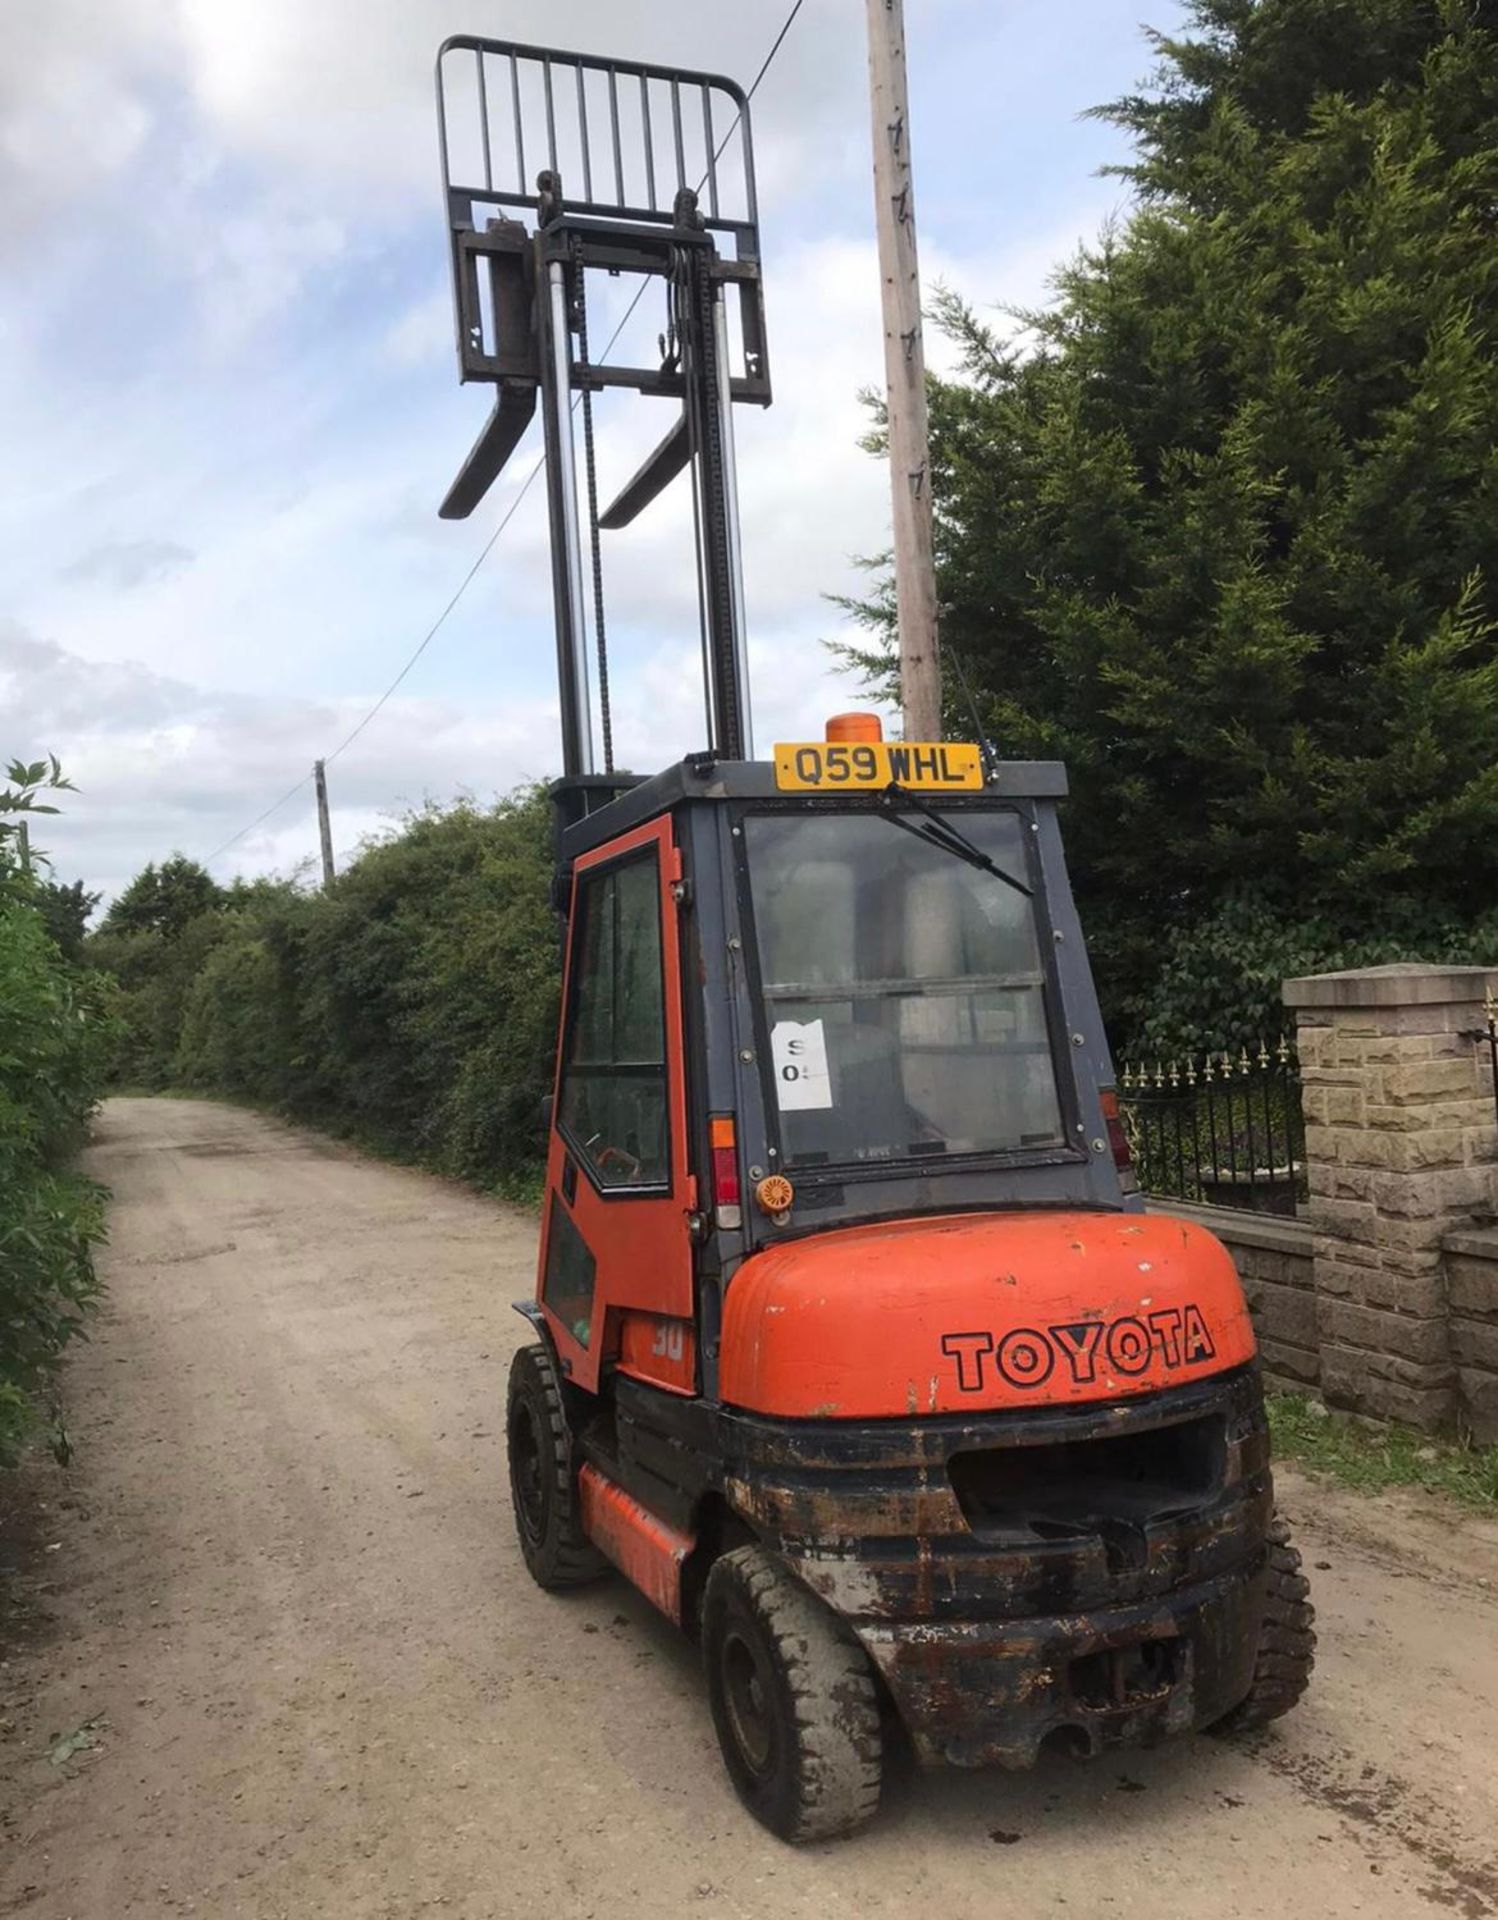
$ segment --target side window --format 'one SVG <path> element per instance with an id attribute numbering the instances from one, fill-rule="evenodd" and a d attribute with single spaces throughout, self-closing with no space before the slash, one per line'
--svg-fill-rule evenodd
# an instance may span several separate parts
<path id="1" fill-rule="evenodd" d="M 600 1187 L 619 1190 L 664 1186 L 670 1179 L 659 865 L 653 851 L 583 879 L 578 892 L 578 922 L 574 934 L 574 975 L 558 1123 Z"/>
<path id="2" fill-rule="evenodd" d="M 553 1193 L 550 1214 L 547 1259 L 543 1282 L 543 1301 L 560 1318 L 583 1347 L 589 1346 L 597 1263 L 559 1198 Z"/>

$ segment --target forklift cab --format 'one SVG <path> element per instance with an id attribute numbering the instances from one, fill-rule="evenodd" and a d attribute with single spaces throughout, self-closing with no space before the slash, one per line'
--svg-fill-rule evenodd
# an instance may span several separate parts
<path id="1" fill-rule="evenodd" d="M 790 748 L 773 764 L 692 759 L 576 818 L 560 835 L 568 929 L 562 1026 L 549 1144 L 538 1301 L 568 1378 L 595 1393 L 610 1367 L 674 1392 L 720 1397 L 724 1294 L 746 1258 L 805 1238 L 883 1222 L 1029 1209 L 1137 1211 L 1099 1011 L 1067 881 L 1056 814 L 1066 780 L 1054 764 L 1002 764 L 955 789 L 786 787 Z"/>

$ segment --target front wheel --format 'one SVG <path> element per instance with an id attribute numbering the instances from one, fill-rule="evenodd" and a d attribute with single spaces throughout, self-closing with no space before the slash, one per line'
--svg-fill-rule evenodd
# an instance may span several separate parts
<path id="1" fill-rule="evenodd" d="M 582 1526 L 577 1482 L 565 1417 L 560 1380 L 548 1346 L 540 1342 L 517 1351 L 510 1370 L 507 1409 L 507 1436 L 510 1483 L 518 1539 L 527 1568 L 542 1588 L 561 1589 L 586 1583 L 607 1572 L 608 1562 L 589 1542 Z"/>
<path id="2" fill-rule="evenodd" d="M 1252 1685 L 1244 1699 L 1210 1729 L 1214 1734 L 1228 1734 L 1260 1728 L 1290 1711 L 1305 1692 L 1313 1669 L 1316 1639 L 1309 1584 L 1302 1570 L 1302 1560 L 1285 1522 L 1275 1518 L 1268 1529 L 1268 1586 Z"/>
<path id="3" fill-rule="evenodd" d="M 882 1733 L 878 1698 L 869 1659 L 850 1631 L 766 1550 L 753 1545 L 733 1550 L 713 1564 L 702 1605 L 702 1646 L 712 1713 L 723 1757 L 735 1788 L 748 1810 L 778 1837 L 791 1842 L 822 1840 L 851 1831 L 872 1817 L 878 1805 L 882 1772 Z"/>

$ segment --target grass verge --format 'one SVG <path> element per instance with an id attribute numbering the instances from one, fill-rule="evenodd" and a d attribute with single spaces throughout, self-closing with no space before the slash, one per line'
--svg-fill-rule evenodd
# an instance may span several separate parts
<path id="1" fill-rule="evenodd" d="M 1398 1487 L 1414 1487 L 1449 1495 L 1468 1507 L 1498 1514 L 1498 1447 L 1477 1448 L 1442 1440 L 1400 1425 L 1379 1426 L 1327 1410 L 1308 1396 L 1292 1394 L 1269 1395 L 1269 1416 L 1276 1457 L 1320 1472 L 1355 1490 L 1371 1493 Z"/>

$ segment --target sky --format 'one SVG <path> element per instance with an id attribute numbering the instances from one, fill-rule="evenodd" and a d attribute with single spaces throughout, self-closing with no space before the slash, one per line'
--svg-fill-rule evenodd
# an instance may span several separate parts
<path id="1" fill-rule="evenodd" d="M 177 851 L 211 862 L 217 878 L 299 870 L 317 847 L 310 782 L 251 827 L 326 755 L 338 861 L 411 807 L 465 793 L 484 800 L 559 769 L 544 486 L 534 485 L 440 630 L 386 704 L 340 752 L 458 589 L 536 461 L 537 428 L 471 521 L 439 522 L 435 509 L 481 427 L 492 393 L 457 382 L 431 83 L 435 47 L 458 31 L 754 77 L 785 18 L 790 0 L 135 0 L 4 0 L 0 29 L 0 759 L 56 753 L 79 790 L 40 834 L 60 877 L 112 895 L 146 862 Z M 889 543 L 889 474 L 856 445 L 866 421 L 859 397 L 883 372 L 861 0 L 807 0 L 754 102 L 774 406 L 737 419 L 756 740 L 819 737 L 825 717 L 863 698 L 826 651 L 848 628 L 829 596 L 860 590 L 858 560 Z M 1099 170 L 1128 156 L 1118 131 L 1081 115 L 1145 78 L 1153 62 L 1143 28 L 1179 26 L 1182 0 L 906 0 L 922 272 L 988 309 L 1041 303 L 1053 270 L 1126 206 L 1125 187 Z M 695 588 L 684 486 L 605 544 L 618 763 L 647 772 L 703 744 Z M 665 427 L 660 401 L 611 394 L 598 410 L 600 492 L 609 497 Z M 648 298 L 616 352 L 648 356 L 663 318 Z"/>

